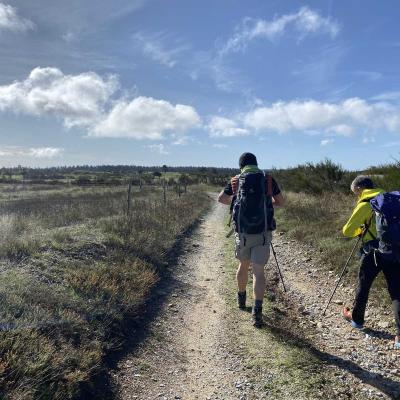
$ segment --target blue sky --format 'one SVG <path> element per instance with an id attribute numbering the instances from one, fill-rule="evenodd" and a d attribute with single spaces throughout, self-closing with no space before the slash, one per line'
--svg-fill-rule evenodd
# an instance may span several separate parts
<path id="1" fill-rule="evenodd" d="M 397 1 L 265 1 L 119 0 L 110 1 L 0 0 L 0 165 L 5 166 L 21 164 L 31 166 L 92 164 L 112 164 L 236 166 L 239 155 L 245 151 L 255 152 L 262 167 L 287 167 L 328 157 L 347 168 L 360 169 L 400 158 L 400 8 Z"/>

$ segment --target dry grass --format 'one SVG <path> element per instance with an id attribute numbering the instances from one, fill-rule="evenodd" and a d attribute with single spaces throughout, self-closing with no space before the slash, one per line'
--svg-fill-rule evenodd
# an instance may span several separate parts
<path id="1" fill-rule="evenodd" d="M 279 230 L 286 231 L 292 237 L 300 241 L 311 245 L 317 253 L 320 260 L 320 267 L 338 272 L 342 269 L 354 245 L 354 239 L 345 239 L 342 234 L 342 228 L 349 217 L 356 203 L 354 195 L 346 195 L 339 193 L 326 193 L 319 195 L 289 192 L 285 194 L 286 200 L 285 207 L 277 210 L 277 223 Z M 352 259 L 348 269 L 350 273 L 347 278 L 348 284 L 355 284 L 357 279 L 359 259 L 356 254 Z M 372 297 L 377 299 L 385 285 L 381 275 L 374 286 Z"/>
<path id="2" fill-rule="evenodd" d="M 165 264 L 165 257 L 181 233 L 194 223 L 209 202 L 204 192 L 189 193 L 180 198 L 168 192 L 168 204 L 165 208 L 160 191 L 134 192 L 131 215 L 127 217 L 126 188 L 104 189 L 91 188 L 63 190 L 56 188 L 43 191 L 12 191 L 13 198 L 0 197 L 1 222 L 0 271 L 0 399 L 72 399 L 80 395 L 84 386 L 86 391 L 91 381 L 104 367 L 104 355 L 121 341 L 121 327 L 135 316 L 153 284 L 157 281 L 160 266 Z"/>

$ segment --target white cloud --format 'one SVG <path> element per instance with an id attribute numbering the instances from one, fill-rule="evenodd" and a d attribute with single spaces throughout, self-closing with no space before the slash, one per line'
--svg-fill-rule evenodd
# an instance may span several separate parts
<path id="1" fill-rule="evenodd" d="M 163 155 L 167 155 L 170 154 L 166 149 L 164 145 L 165 144 L 151 144 L 153 145 L 148 145 L 147 148 L 149 148 L 152 152 L 156 152 Z"/>
<path id="2" fill-rule="evenodd" d="M 178 62 L 179 55 L 184 51 L 188 50 L 188 46 L 180 44 L 177 45 L 173 48 L 168 49 L 164 43 L 165 39 L 165 35 L 161 33 L 153 35 L 147 35 L 143 33 L 136 33 L 133 38 L 137 45 L 139 45 L 142 50 L 144 54 L 163 65 L 171 68 L 175 66 Z"/>
<path id="3" fill-rule="evenodd" d="M 367 80 L 372 81 L 377 81 L 383 78 L 383 74 L 380 72 L 376 71 L 358 70 L 353 72 L 355 73 L 354 74 Z"/>
<path id="4" fill-rule="evenodd" d="M 399 101 L 400 99 L 400 91 L 388 91 L 390 92 L 385 92 L 375 96 L 371 98 L 371 100 L 380 101 Z"/>
<path id="5" fill-rule="evenodd" d="M 328 131 L 337 135 L 342 136 L 352 136 L 354 132 L 354 128 L 353 127 L 346 124 L 339 124 L 328 128 Z"/>
<path id="6" fill-rule="evenodd" d="M 4 146 L 0 148 L 0 157 L 21 157 L 44 158 L 54 158 L 62 154 L 63 150 L 62 148 L 45 147 L 37 148 L 26 148 L 15 146 Z"/>
<path id="7" fill-rule="evenodd" d="M 0 86 L 0 111 L 9 111 L 38 116 L 49 114 L 54 115 L 62 119 L 66 127 L 81 126 L 87 126 L 100 117 L 108 100 L 118 87 L 118 83 L 115 77 L 104 79 L 95 73 L 91 72 L 75 75 L 65 75 L 57 68 L 38 68 L 32 70 L 28 78 L 23 81 L 18 81 L 8 85 Z"/>
<path id="8" fill-rule="evenodd" d="M 24 32 L 30 30 L 34 30 L 35 26 L 33 22 L 27 19 L 20 17 L 17 12 L 16 8 L 6 4 L 0 2 L 0 31 L 7 31 L 5 30 L 16 32 Z"/>
<path id="9" fill-rule="evenodd" d="M 33 148 L 29 149 L 29 155 L 30 155 L 35 158 L 53 158 L 60 155 L 62 153 L 63 149 L 59 148 L 46 147 L 44 148 Z"/>
<path id="10" fill-rule="evenodd" d="M 365 137 L 367 136 L 363 137 L 362 142 L 364 144 L 366 144 L 375 143 L 376 139 L 375 141 L 375 137 L 371 136 L 373 137 Z"/>
<path id="11" fill-rule="evenodd" d="M 184 136 L 182 137 L 181 137 L 172 142 L 172 145 L 181 146 L 185 146 L 189 144 L 190 139 L 188 137 Z"/>
<path id="12" fill-rule="evenodd" d="M 196 111 L 193 107 L 179 104 L 175 105 L 163 100 L 158 100 L 148 97 L 138 97 L 130 101 L 119 100 L 105 118 L 97 124 L 90 130 L 89 135 L 99 137 L 128 137 L 138 139 L 162 139 L 164 132 L 183 132 L 200 124 L 200 118 Z"/>
<path id="13" fill-rule="evenodd" d="M 244 126 L 259 131 L 271 131 L 281 133 L 292 131 L 311 132 L 330 133 L 344 136 L 348 136 L 357 131 L 369 132 L 379 130 L 386 130 L 394 132 L 400 132 L 400 109 L 388 103 L 380 102 L 372 103 L 359 98 L 350 98 L 338 103 L 324 103 L 313 100 L 284 102 L 277 102 L 268 107 L 259 107 L 247 113 L 243 119 Z"/>
<path id="14" fill-rule="evenodd" d="M 317 12 L 307 7 L 302 7 L 297 13 L 281 15 L 269 21 L 261 19 L 245 18 L 239 27 L 237 27 L 236 32 L 227 42 L 220 53 L 225 54 L 242 50 L 246 48 L 249 42 L 257 38 L 265 38 L 271 41 L 284 34 L 286 30 L 290 27 L 301 37 L 314 33 L 323 33 L 327 34 L 333 38 L 340 32 L 340 25 L 329 17 L 323 17 Z"/>
<path id="15" fill-rule="evenodd" d="M 239 127 L 236 121 L 224 117 L 214 116 L 211 120 L 208 126 L 209 131 L 211 136 L 216 137 L 230 137 L 248 135 L 249 133 L 247 129 Z"/>
<path id="16" fill-rule="evenodd" d="M 66 33 L 62 35 L 62 39 L 66 42 L 70 44 L 78 39 L 78 35 L 77 32 L 69 31 L 68 31 Z"/>
<path id="17" fill-rule="evenodd" d="M 387 148 L 396 147 L 400 146 L 400 141 L 391 141 L 393 142 L 388 142 L 380 146 L 381 147 Z M 365 142 L 364 141 L 362 142 L 367 144 L 370 143 L 369 141 Z"/>
<path id="18" fill-rule="evenodd" d="M 37 68 L 32 70 L 28 78 L 22 81 L 17 81 L 9 85 L 0 86 L 0 112 L 11 112 L 37 116 L 52 115 L 62 120 L 66 128 L 81 127 L 87 131 L 89 136 L 100 137 L 128 137 L 138 139 L 161 139 L 166 133 L 177 134 L 200 125 L 200 118 L 195 109 L 191 106 L 179 104 L 175 105 L 163 100 L 159 100 L 148 97 L 138 97 L 131 99 L 127 97 L 112 99 L 119 88 L 119 83 L 115 76 L 104 78 L 93 72 L 89 72 L 76 75 L 66 75 L 57 68 Z"/>
<path id="19" fill-rule="evenodd" d="M 225 144 L 222 144 L 216 143 L 212 145 L 214 148 L 223 149 L 229 147 Z"/>
<path id="20" fill-rule="evenodd" d="M 323 146 L 327 146 L 334 143 L 334 139 L 323 139 L 322 141 L 321 139 L 320 145 Z"/>

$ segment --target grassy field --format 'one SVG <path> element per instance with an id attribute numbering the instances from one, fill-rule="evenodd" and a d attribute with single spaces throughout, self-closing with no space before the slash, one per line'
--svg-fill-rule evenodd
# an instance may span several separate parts
<path id="1" fill-rule="evenodd" d="M 91 187 L 87 188 L 51 186 L 4 185 L 0 191 L 1 240 L 0 245 L 0 399 L 73 399 L 91 391 L 91 384 L 104 367 L 104 357 L 124 340 L 122 327 L 136 316 L 140 306 L 166 266 L 166 257 L 180 234 L 189 228 L 209 204 L 208 196 L 200 190 L 189 189 L 188 193 L 179 197 L 171 190 L 167 194 L 167 205 L 163 201 L 162 193 L 158 188 L 134 190 L 128 214 L 127 187 Z"/>

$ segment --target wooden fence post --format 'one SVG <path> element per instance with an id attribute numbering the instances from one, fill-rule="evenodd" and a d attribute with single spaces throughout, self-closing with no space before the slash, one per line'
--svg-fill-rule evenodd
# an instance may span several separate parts
<path id="1" fill-rule="evenodd" d="M 132 184 L 130 181 L 128 188 L 127 205 L 127 216 L 129 217 L 131 213 L 131 205 L 132 189 Z"/>

